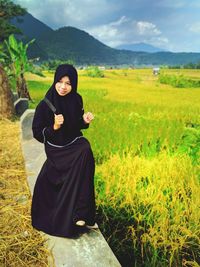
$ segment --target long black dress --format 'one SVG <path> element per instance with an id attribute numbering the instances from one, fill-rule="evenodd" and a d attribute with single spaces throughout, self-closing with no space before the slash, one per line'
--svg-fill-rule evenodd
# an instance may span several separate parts
<path id="1" fill-rule="evenodd" d="M 53 84 L 47 93 L 46 96 L 56 108 L 58 114 L 64 114 L 64 123 L 59 130 L 53 130 L 54 117 L 53 113 L 43 99 L 39 104 L 36 109 L 32 125 L 33 135 L 38 141 L 44 143 L 45 150 L 47 158 L 41 169 L 36 181 L 33 194 L 31 211 L 32 223 L 33 227 L 46 233 L 51 235 L 65 237 L 73 237 L 79 232 L 75 222 L 80 219 L 85 220 L 87 225 L 93 225 L 95 222 L 95 210 L 96 212 L 95 199 L 94 182 L 95 162 L 89 141 L 82 135 L 81 128 L 88 128 L 89 125 L 84 122 L 82 116 L 84 112 L 82 98 L 76 91 L 77 86 L 77 75 L 75 69 L 70 65 L 65 64 L 58 67 L 55 75 Z M 55 89 L 55 84 L 64 74 L 68 76 L 72 82 L 72 92 L 66 96 L 59 96 Z"/>

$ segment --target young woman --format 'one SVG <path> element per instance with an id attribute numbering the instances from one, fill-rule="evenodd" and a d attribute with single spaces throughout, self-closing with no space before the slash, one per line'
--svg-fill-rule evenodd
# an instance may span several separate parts
<path id="1" fill-rule="evenodd" d="M 96 209 L 95 202 L 94 179 L 95 163 L 92 151 L 89 143 L 80 130 L 88 128 L 94 117 L 91 112 L 84 113 L 82 97 L 77 92 L 77 85 L 78 77 L 76 69 L 72 65 L 66 64 L 61 64 L 56 70 L 53 84 L 47 92 L 45 98 L 37 105 L 32 125 L 33 135 L 39 142 L 43 142 L 47 158 L 37 178 L 33 194 L 31 213 L 33 227 L 51 235 L 66 237 L 72 237 L 79 232 L 80 227 L 95 228 L 99 228 L 95 221 L 95 215 Z"/>

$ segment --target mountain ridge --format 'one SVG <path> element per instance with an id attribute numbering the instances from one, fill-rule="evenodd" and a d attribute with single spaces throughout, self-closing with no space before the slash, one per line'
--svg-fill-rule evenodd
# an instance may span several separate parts
<path id="1" fill-rule="evenodd" d="M 138 43 L 130 44 L 125 44 L 117 46 L 116 48 L 119 49 L 128 50 L 136 52 L 136 51 L 139 52 L 149 52 L 147 53 L 163 52 L 167 50 L 163 49 L 162 49 L 149 44 L 147 43 L 142 42 Z"/>
<path id="2" fill-rule="evenodd" d="M 28 36 L 30 38 L 38 38 L 42 33 L 47 32 L 52 32 L 53 34 L 54 30 L 53 29 L 44 23 L 39 20 L 29 13 L 27 13 L 22 17 L 16 17 L 11 20 L 11 23 L 17 26 L 22 31 L 24 35 Z"/>
<path id="3" fill-rule="evenodd" d="M 123 50 L 112 48 L 104 44 L 85 31 L 71 26 L 65 26 L 55 30 L 52 29 L 47 25 L 35 18 L 29 13 L 24 19 L 24 23 L 18 23 L 16 18 L 13 22 L 18 28 L 20 28 L 25 35 L 27 40 L 34 38 L 37 40 L 28 48 L 28 54 L 30 58 L 35 57 L 40 57 L 40 61 L 55 59 L 66 60 L 72 60 L 77 64 L 92 65 L 90 64 L 119 65 L 165 65 L 174 65 L 191 63 L 196 63 L 200 61 L 200 53 L 174 53 L 166 51 L 159 52 L 161 51 L 151 53 L 126 50 Z"/>

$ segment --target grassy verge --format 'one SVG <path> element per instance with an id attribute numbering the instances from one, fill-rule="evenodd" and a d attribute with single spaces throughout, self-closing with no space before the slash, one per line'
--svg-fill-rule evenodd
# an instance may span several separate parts
<path id="1" fill-rule="evenodd" d="M 199 80 L 189 78 L 182 75 L 165 75 L 161 74 L 159 77 L 159 79 L 160 83 L 167 84 L 168 84 L 174 87 L 181 88 L 199 88 L 200 86 L 200 80 L 198 79 Z"/>

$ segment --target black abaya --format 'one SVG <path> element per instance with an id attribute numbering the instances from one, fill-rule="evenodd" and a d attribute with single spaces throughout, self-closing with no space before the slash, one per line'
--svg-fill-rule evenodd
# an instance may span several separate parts
<path id="1" fill-rule="evenodd" d="M 54 83 L 46 95 L 59 112 L 64 115 L 65 123 L 59 130 L 53 130 L 54 115 L 45 102 L 41 101 L 37 107 L 34 117 L 32 127 L 34 137 L 39 141 L 44 143 L 47 158 L 37 178 L 33 194 L 31 211 L 32 223 L 33 227 L 51 235 L 65 237 L 73 237 L 77 232 L 78 228 L 75 224 L 76 221 L 83 220 L 89 225 L 94 225 L 95 221 L 95 202 L 94 181 L 95 163 L 91 147 L 87 139 L 82 135 L 81 128 L 86 128 L 90 125 L 85 124 L 82 118 L 83 112 L 84 114 L 82 99 L 80 95 L 76 93 L 77 83 L 76 73 L 71 65 L 65 65 L 58 66 L 58 68 L 55 74 Z M 55 90 L 55 83 L 66 74 L 70 79 L 73 91 L 65 97 L 59 97 Z"/>

